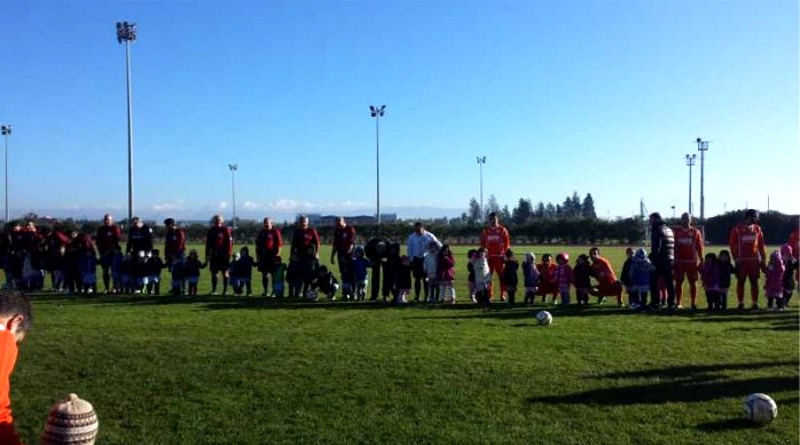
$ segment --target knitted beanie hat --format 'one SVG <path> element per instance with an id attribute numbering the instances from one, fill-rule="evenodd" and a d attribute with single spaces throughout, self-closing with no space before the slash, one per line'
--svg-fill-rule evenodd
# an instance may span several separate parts
<path id="1" fill-rule="evenodd" d="M 68 399 L 56 403 L 50 410 L 41 442 L 42 445 L 93 445 L 98 432 L 99 423 L 92 405 L 88 402 L 79 398 L 76 394 L 70 394 Z"/>

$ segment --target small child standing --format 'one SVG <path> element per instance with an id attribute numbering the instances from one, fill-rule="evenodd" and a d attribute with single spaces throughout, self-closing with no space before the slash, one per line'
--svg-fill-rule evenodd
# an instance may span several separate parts
<path id="1" fill-rule="evenodd" d="M 476 249 L 469 249 L 467 253 L 467 270 L 468 274 L 467 278 L 469 295 L 472 302 L 475 303 L 477 302 L 476 298 L 475 281 L 475 273 L 472 261 L 476 253 Z"/>
<path id="2" fill-rule="evenodd" d="M 198 290 L 198 285 L 200 273 L 200 270 L 206 267 L 206 264 L 200 261 L 196 250 L 191 250 L 186 260 L 187 293 L 191 296 L 197 296 Z"/>
<path id="3" fill-rule="evenodd" d="M 556 281 L 558 284 L 558 289 L 561 300 L 561 304 L 567 307 L 570 303 L 570 288 L 573 283 L 573 271 L 568 262 L 569 261 L 569 257 L 568 253 L 563 252 L 556 255 L 556 261 L 557 265 L 556 274 Z"/>
<path id="4" fill-rule="evenodd" d="M 475 271 L 476 298 L 479 305 L 485 309 L 490 308 L 490 301 L 489 290 L 491 283 L 491 272 L 489 268 L 486 249 L 481 246 L 476 252 L 472 259 L 473 267 Z"/>
<path id="5" fill-rule="evenodd" d="M 428 303 L 438 303 L 439 297 L 439 288 L 437 282 L 439 245 L 435 242 L 430 242 L 428 246 L 428 254 L 424 257 L 423 264 L 423 269 L 425 273 L 428 292 Z"/>
<path id="6" fill-rule="evenodd" d="M 121 266 L 120 272 L 122 276 L 122 292 L 126 294 L 132 294 L 134 289 L 134 280 L 133 276 L 134 262 L 133 256 L 129 253 L 125 253 Z"/>
<path id="7" fill-rule="evenodd" d="M 161 270 L 166 267 L 163 261 L 159 256 L 159 249 L 153 249 L 150 256 L 147 259 L 146 266 L 147 272 L 147 281 L 146 290 L 148 295 L 159 295 L 160 293 Z"/>
<path id="8" fill-rule="evenodd" d="M 248 298 L 252 295 L 252 269 L 257 266 L 256 262 L 249 254 L 249 248 L 245 246 L 240 249 L 240 257 L 237 266 L 236 271 L 239 281 L 240 295 L 243 290 Z"/>
<path id="9" fill-rule="evenodd" d="M 52 268 L 54 290 L 61 293 L 64 289 L 64 284 L 66 264 L 66 248 L 61 245 L 53 259 Z"/>
<path id="10" fill-rule="evenodd" d="M 628 266 L 627 271 L 627 277 L 623 276 L 620 281 L 626 280 L 628 290 L 630 307 L 639 310 L 644 309 L 647 305 L 650 286 L 651 274 L 654 269 L 654 267 L 648 257 L 644 248 L 639 248 L 630 261 L 625 261 Z"/>
<path id="11" fill-rule="evenodd" d="M 718 309 L 722 309 L 719 284 L 720 280 L 720 266 L 717 257 L 714 253 L 707 253 L 704 258 L 703 266 L 700 270 L 701 281 L 706 294 L 707 306 L 707 310 L 710 312 Z"/>
<path id="12" fill-rule="evenodd" d="M 184 290 L 186 281 L 186 261 L 182 254 L 172 259 L 171 270 L 171 290 L 170 292 L 172 296 L 181 296 Z"/>
<path id="13" fill-rule="evenodd" d="M 303 265 L 299 260 L 293 259 L 295 260 L 290 259 L 287 269 L 286 276 L 286 281 L 289 287 L 288 296 L 290 299 L 302 297 L 303 275 Z"/>
<path id="14" fill-rule="evenodd" d="M 372 264 L 365 256 L 365 252 L 363 247 L 359 246 L 354 249 L 355 256 L 352 262 L 353 275 L 355 287 L 355 299 L 358 301 L 364 301 L 366 297 L 366 293 L 368 282 L 368 271 Z"/>
<path id="15" fill-rule="evenodd" d="M 397 303 L 408 303 L 407 299 L 411 292 L 412 280 L 412 269 L 410 260 L 408 256 L 402 254 L 399 268 L 398 269 L 397 285 L 398 291 L 398 299 Z"/>
<path id="16" fill-rule="evenodd" d="M 243 283 L 240 276 L 241 270 L 239 263 L 241 259 L 241 254 L 237 252 L 233 254 L 232 260 L 228 267 L 228 272 L 229 282 L 233 290 L 233 295 L 241 295 L 243 288 Z M 226 295 L 224 292 L 222 296 Z"/>
<path id="17" fill-rule="evenodd" d="M 783 291 L 783 277 L 786 270 L 780 251 L 776 250 L 770 254 L 770 260 L 765 270 L 765 291 L 768 303 L 768 309 L 773 309 L 773 303 L 775 310 L 784 310 Z"/>
<path id="18" fill-rule="evenodd" d="M 573 270 L 573 278 L 576 291 L 576 298 L 578 302 L 578 305 L 589 305 L 589 294 L 591 287 L 591 266 L 589 262 L 589 256 L 582 254 L 577 257 L 575 268 Z"/>
<path id="19" fill-rule="evenodd" d="M 121 247 L 118 245 L 114 247 L 111 262 L 111 273 L 112 277 L 113 291 L 115 294 L 119 294 L 123 292 L 123 268 L 124 256 Z"/>
<path id="20" fill-rule="evenodd" d="M 455 278 L 455 261 L 448 244 L 443 244 L 439 251 L 437 261 L 437 273 L 436 280 L 439 286 L 439 294 L 445 303 L 456 304 L 456 297 L 454 284 Z"/>
<path id="21" fill-rule="evenodd" d="M 518 284 L 518 277 L 519 263 L 516 259 L 512 250 L 507 248 L 505 255 L 504 267 L 501 281 L 506 290 L 507 296 L 506 307 L 513 307 L 515 303 L 515 296 Z"/>
<path id="22" fill-rule="evenodd" d="M 147 283 L 147 259 L 145 251 L 139 251 L 136 258 L 133 261 L 134 293 L 135 294 L 140 294 L 144 289 Z"/>
<path id="23" fill-rule="evenodd" d="M 79 265 L 80 275 L 82 279 L 82 293 L 87 294 L 91 292 L 95 294 L 97 293 L 97 279 L 96 270 L 98 262 L 93 250 L 86 250 L 84 256 L 81 260 Z"/>
<path id="24" fill-rule="evenodd" d="M 719 283 L 718 287 L 721 303 L 721 309 L 727 309 L 727 294 L 731 284 L 731 276 L 736 273 L 735 265 L 732 263 L 730 252 L 727 250 L 721 250 L 717 259 L 717 263 L 719 271 Z"/>
<path id="25" fill-rule="evenodd" d="M 633 307 L 633 302 L 634 298 L 632 294 L 631 285 L 632 287 L 630 276 L 629 274 L 631 265 L 633 261 L 634 255 L 634 250 L 630 247 L 625 249 L 626 259 L 623 265 L 622 270 L 620 276 L 620 283 L 624 286 L 629 297 L 629 302 Z"/>
<path id="26" fill-rule="evenodd" d="M 793 252 L 794 254 L 793 248 L 790 244 L 786 244 L 781 247 L 781 254 L 784 262 L 785 268 L 783 279 L 783 300 L 784 307 L 788 307 L 790 301 L 796 287 L 795 280 L 796 271 L 798 268 L 798 261 L 794 257 Z"/>
<path id="27" fill-rule="evenodd" d="M 283 299 L 284 295 L 285 282 L 287 270 L 286 264 L 282 262 L 282 259 L 279 255 L 274 257 L 274 265 L 272 275 L 273 280 L 273 284 L 272 288 L 274 296 L 279 299 Z"/>
<path id="28" fill-rule="evenodd" d="M 537 291 L 537 287 L 539 279 L 539 273 L 535 263 L 535 255 L 532 253 L 526 253 L 524 262 L 523 262 L 522 267 L 524 286 L 524 304 L 534 305 L 535 301 L 535 296 Z"/>
<path id="29" fill-rule="evenodd" d="M 552 263 L 552 256 L 548 253 L 542 254 L 542 262 L 536 266 L 539 272 L 539 280 L 538 293 L 542 298 L 542 303 L 546 303 L 548 294 L 552 296 L 552 302 L 555 303 L 556 301 L 558 290 L 558 285 L 556 281 L 556 272 L 557 266 Z"/>

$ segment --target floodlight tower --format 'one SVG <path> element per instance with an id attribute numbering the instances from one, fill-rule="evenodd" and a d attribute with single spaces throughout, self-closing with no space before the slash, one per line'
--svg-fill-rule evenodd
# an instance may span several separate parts
<path id="1" fill-rule="evenodd" d="M 233 211 L 232 225 L 235 232 L 236 226 L 236 211 L 235 188 L 235 173 L 238 169 L 238 163 L 233 163 L 228 165 L 230 172 L 231 170 L 232 180 L 232 213 Z"/>
<path id="2" fill-rule="evenodd" d="M 482 167 L 486 161 L 486 156 L 477 156 L 477 163 L 479 164 L 480 186 L 480 204 L 481 220 L 485 219 L 484 214 L 483 187 L 482 172 Z"/>
<path id="3" fill-rule="evenodd" d="M 12 134 L 12 129 L 11 125 L 8 124 L 0 126 L 0 131 L 4 137 L 5 141 L 5 222 L 7 223 L 9 220 L 8 192 L 8 137 Z"/>
<path id="4" fill-rule="evenodd" d="M 380 202 L 380 185 L 379 140 L 379 124 L 380 118 L 384 116 L 386 105 L 379 106 L 381 107 L 369 105 L 371 117 L 375 118 L 376 126 L 376 211 L 377 209 L 376 220 L 379 227 L 381 223 Z"/>
<path id="5" fill-rule="evenodd" d="M 704 141 L 698 137 L 696 141 L 698 147 L 698 151 L 700 151 L 701 167 L 701 179 L 700 202 L 700 219 L 704 221 L 704 209 L 705 205 L 704 194 L 704 153 L 708 151 L 708 147 L 709 141 Z"/>
<path id="6" fill-rule="evenodd" d="M 689 166 L 689 206 L 688 213 L 693 216 L 692 205 L 692 168 L 695 164 L 696 158 L 696 154 L 686 154 L 685 157 L 687 166 Z"/>
<path id="7" fill-rule="evenodd" d="M 133 140 L 132 117 L 132 96 L 130 66 L 130 43 L 136 40 L 137 36 L 136 24 L 127 22 L 117 22 L 116 25 L 118 43 L 125 42 L 126 54 L 126 73 L 127 95 L 127 114 L 128 136 L 128 221 L 129 225 L 133 217 Z"/>

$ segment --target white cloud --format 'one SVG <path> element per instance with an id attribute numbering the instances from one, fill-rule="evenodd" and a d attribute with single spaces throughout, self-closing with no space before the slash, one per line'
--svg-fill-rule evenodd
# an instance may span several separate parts
<path id="1" fill-rule="evenodd" d="M 285 199 L 280 199 L 269 204 L 268 203 L 268 208 L 273 210 L 282 211 L 291 211 L 312 210 L 318 207 L 317 205 L 311 203 L 305 202 L 301 202 L 293 200 Z"/>
<path id="2" fill-rule="evenodd" d="M 249 201 L 245 201 L 242 207 L 245 210 L 259 210 L 264 208 L 264 205 L 256 202 Z"/>
<path id="3" fill-rule="evenodd" d="M 226 201 L 222 201 L 216 206 L 217 210 L 221 211 L 227 209 L 228 205 Z"/>
<path id="4" fill-rule="evenodd" d="M 182 211 L 186 210 L 185 204 L 183 199 L 177 199 L 167 202 L 161 203 L 157 203 L 152 205 L 152 209 L 157 212 L 169 212 Z"/>

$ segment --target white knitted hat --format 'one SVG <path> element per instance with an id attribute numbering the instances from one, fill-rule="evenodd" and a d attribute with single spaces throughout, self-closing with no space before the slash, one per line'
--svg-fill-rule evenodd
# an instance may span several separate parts
<path id="1" fill-rule="evenodd" d="M 95 411 L 90 403 L 81 399 L 75 394 L 70 394 L 68 399 L 56 403 L 50 410 L 41 442 L 42 445 L 93 445 L 98 432 L 99 423 Z"/>

